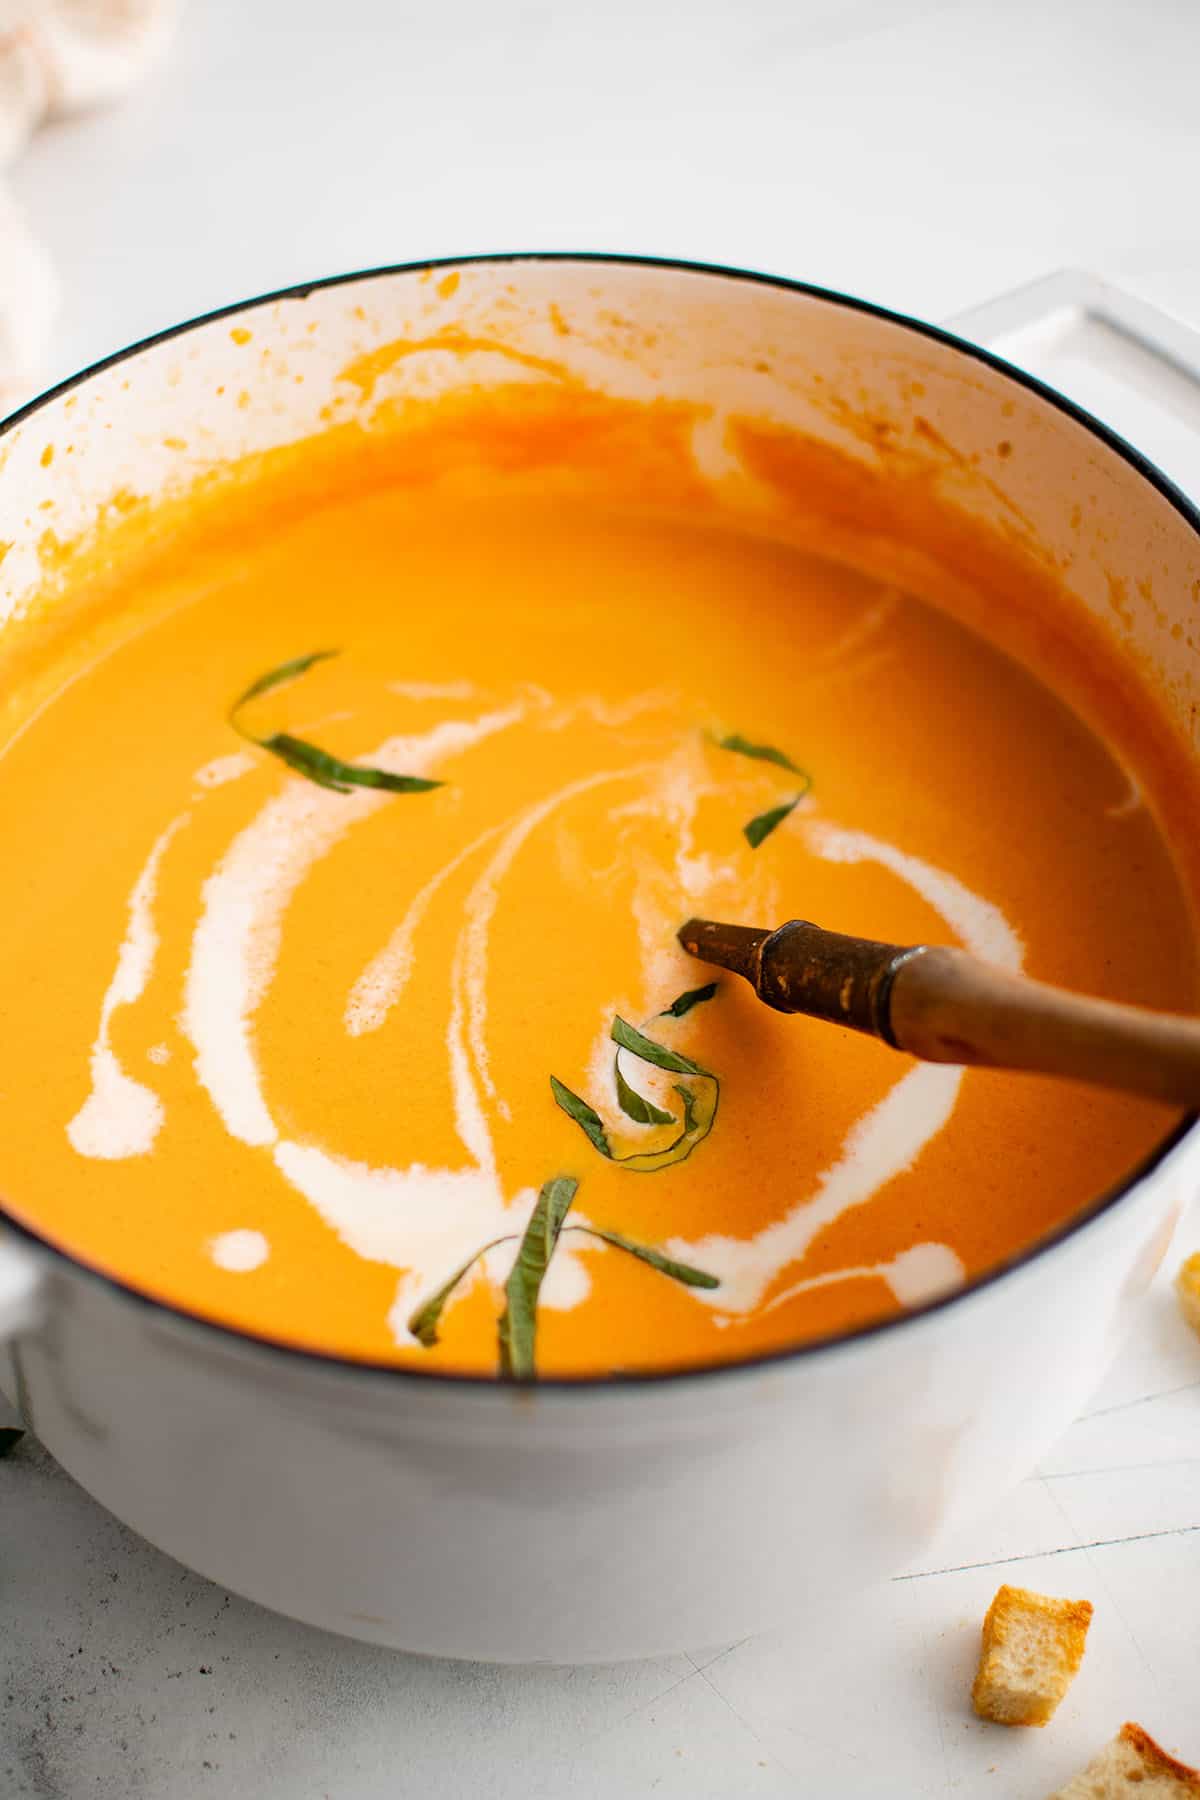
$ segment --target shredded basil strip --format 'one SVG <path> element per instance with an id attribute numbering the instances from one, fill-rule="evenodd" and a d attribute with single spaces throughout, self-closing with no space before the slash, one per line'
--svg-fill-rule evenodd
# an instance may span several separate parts
<path id="1" fill-rule="evenodd" d="M 743 834 L 752 849 L 757 849 L 784 821 L 813 786 L 811 775 L 775 746 L 754 743 L 736 733 L 711 738 L 717 747 L 775 765 L 800 776 L 803 784 L 791 799 L 752 818 L 743 828 Z"/>
<path id="2" fill-rule="evenodd" d="M 654 1148 L 614 1150 L 607 1127 L 594 1108 L 552 1074 L 549 1079 L 555 1103 L 578 1124 L 600 1155 L 634 1172 L 654 1172 L 685 1160 L 710 1131 L 717 1112 L 720 1085 L 718 1077 L 688 1057 L 659 1043 L 618 1016 L 614 1019 L 610 1035 L 617 1048 L 613 1064 L 617 1095 L 622 1112 L 638 1124 L 660 1126 L 675 1125 L 679 1128 L 671 1140 Z M 672 1084 L 682 1106 L 682 1118 L 659 1109 L 629 1085 L 620 1066 L 620 1052 L 624 1050 L 656 1068 L 688 1077 L 699 1087 Z M 682 1016 L 693 1006 L 712 997 L 718 984 L 714 983 L 682 995 L 658 1016 Z"/>
<path id="3" fill-rule="evenodd" d="M 498 1325 L 500 1371 L 516 1380 L 531 1380 L 536 1374 L 537 1305 L 542 1282 L 554 1252 L 565 1219 L 579 1186 L 576 1178 L 558 1175 L 543 1184 L 506 1284 L 506 1307 Z"/>
<path id="4" fill-rule="evenodd" d="M 714 1289 L 720 1286 L 719 1279 L 707 1272 L 668 1257 L 653 1246 L 645 1245 L 610 1230 L 589 1226 L 575 1225 L 566 1227 L 567 1232 L 580 1232 L 598 1239 L 641 1260 L 659 1272 L 687 1286 L 706 1289 Z"/>
<path id="5" fill-rule="evenodd" d="M 614 1019 L 610 1034 L 612 1041 L 622 1048 L 628 1049 L 642 1060 L 665 1071 L 714 1079 L 709 1072 L 691 1059 L 656 1042 L 618 1015 Z"/>
<path id="6" fill-rule="evenodd" d="M 760 814 L 749 820 L 743 828 L 743 834 L 752 849 L 757 849 L 760 845 L 792 812 L 803 797 L 803 791 L 776 807 Z"/>
<path id="7" fill-rule="evenodd" d="M 783 752 L 774 746 L 755 743 L 738 734 L 727 734 L 711 738 L 716 747 L 754 759 L 768 762 L 794 773 L 805 775 L 805 771 Z"/>
<path id="8" fill-rule="evenodd" d="M 712 999 L 717 991 L 720 982 L 714 981 L 702 987 L 686 991 L 678 996 L 670 1005 L 662 1010 L 658 1017 L 683 1017 L 697 1005 Z"/>
<path id="9" fill-rule="evenodd" d="M 234 703 L 230 714 L 235 714 L 251 700 L 276 687 L 291 682 L 319 662 L 330 659 L 340 654 L 340 649 L 319 650 L 283 663 L 257 679 L 246 689 Z"/>
<path id="10" fill-rule="evenodd" d="M 398 793 L 427 791 L 443 784 L 436 780 L 392 773 L 375 768 L 347 763 L 309 743 L 285 733 L 277 733 L 267 738 L 255 740 L 259 746 L 277 756 L 295 771 L 336 792 L 347 793 L 354 787 L 375 788 Z"/>
<path id="11" fill-rule="evenodd" d="M 285 662 L 252 682 L 234 703 L 228 715 L 229 722 L 243 738 L 277 757 L 296 773 L 329 790 L 346 795 L 355 788 L 372 788 L 394 793 L 424 792 L 443 785 L 440 781 L 421 777 L 393 774 L 385 770 L 346 762 L 299 738 L 283 732 L 259 738 L 240 723 L 239 714 L 247 703 L 270 690 L 295 680 L 316 664 L 340 654 L 335 650 L 321 650 Z"/>
<path id="12" fill-rule="evenodd" d="M 569 1089 L 556 1077 L 552 1074 L 549 1079 L 555 1101 L 564 1112 L 579 1124 L 595 1148 L 607 1158 L 613 1158 L 603 1123 L 598 1113 L 585 1101 Z"/>
<path id="13" fill-rule="evenodd" d="M 492 1249 L 503 1243 L 515 1240 L 515 1234 L 507 1234 L 496 1238 L 473 1253 L 433 1295 L 419 1305 L 408 1320 L 408 1329 L 424 1348 L 431 1348 L 438 1343 L 438 1329 L 445 1306 L 455 1290 L 477 1262 Z"/>
<path id="14" fill-rule="evenodd" d="M 607 1159 L 638 1172 L 650 1172 L 683 1161 L 712 1128 L 719 1100 L 719 1079 L 693 1060 L 661 1044 L 618 1016 L 611 1027 L 617 1095 L 623 1112 L 638 1125 L 678 1127 L 675 1136 L 659 1149 L 614 1151 L 603 1120 L 593 1107 L 553 1075 L 549 1078 L 554 1101 L 581 1128 L 595 1149 Z M 519 1381 L 535 1378 L 537 1309 L 541 1286 L 578 1187 L 576 1178 L 560 1175 L 543 1184 L 505 1286 L 506 1305 L 498 1327 L 499 1371 Z M 511 1235 L 494 1239 L 474 1252 L 409 1316 L 408 1329 L 425 1348 L 436 1346 L 442 1314 L 457 1288 L 478 1261 L 500 1243 L 512 1241 Z M 586 1232 L 686 1286 L 711 1289 L 719 1285 L 717 1278 L 613 1231 L 582 1225 L 565 1228 Z M 656 1106 L 628 1084 L 619 1066 L 622 1049 L 650 1065 L 689 1078 L 697 1087 L 672 1084 L 682 1108 L 681 1118 Z M 680 1017 L 713 997 L 719 984 L 683 992 L 659 1016 Z"/>
<path id="15" fill-rule="evenodd" d="M 618 1104 L 625 1115 L 638 1123 L 646 1125 L 662 1125 L 675 1123 L 674 1115 L 659 1108 L 628 1085 L 618 1065 L 615 1071 Z"/>
<path id="16" fill-rule="evenodd" d="M 0 1459 L 7 1457 L 26 1434 L 22 1428 L 0 1428 Z"/>

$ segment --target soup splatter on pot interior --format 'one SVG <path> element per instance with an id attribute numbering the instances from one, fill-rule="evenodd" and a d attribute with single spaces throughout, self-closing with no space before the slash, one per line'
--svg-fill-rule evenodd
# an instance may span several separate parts
<path id="1" fill-rule="evenodd" d="M 752 526 L 675 477 L 645 480 L 662 420 L 625 418 L 605 450 L 559 423 L 554 452 L 515 455 L 499 401 L 476 420 L 385 459 L 344 442 L 241 477 L 235 493 L 177 504 L 168 530 L 152 513 L 121 551 L 68 562 L 58 596 L 9 637 L 0 793 L 0 1133 L 4 1203 L 50 1241 L 166 1302 L 279 1341 L 426 1369 L 576 1375 L 742 1358 L 884 1316 L 957 1286 L 1055 1228 L 1144 1157 L 1171 1122 L 1153 1105 L 1036 1079 L 911 1064 L 873 1042 L 768 1011 L 734 978 L 709 980 L 673 939 L 689 914 L 773 924 L 793 915 L 892 941 L 957 943 L 1008 968 L 1157 1007 L 1190 1003 L 1196 951 L 1185 892 L 1149 799 L 1180 784 L 1151 709 L 1067 608 L 1048 637 L 1043 602 L 940 606 L 848 557 L 845 540 L 787 528 L 792 447 L 746 426 L 743 452 L 779 503 Z"/>

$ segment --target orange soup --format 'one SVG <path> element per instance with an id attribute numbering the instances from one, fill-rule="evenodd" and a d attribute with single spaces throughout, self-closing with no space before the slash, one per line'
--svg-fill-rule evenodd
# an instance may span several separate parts
<path id="1" fill-rule="evenodd" d="M 1154 808 L 1178 777 L 1144 702 L 1068 608 L 1048 637 L 1041 591 L 1004 609 L 1004 631 L 854 564 L 844 543 L 735 518 L 649 484 L 641 498 L 594 466 L 566 485 L 502 479 L 484 456 L 474 479 L 435 480 L 344 449 L 328 483 L 299 454 L 283 471 L 244 474 L 234 496 L 178 502 L 170 526 L 66 564 L 61 595 L 9 653 L 0 801 L 6 876 L 0 894 L 0 1187 L 9 1210 L 59 1247 L 163 1301 L 272 1340 L 420 1369 L 572 1376 L 741 1359 L 876 1319 L 949 1291 L 1057 1227 L 1149 1153 L 1172 1119 L 1153 1105 L 1033 1078 L 916 1065 L 875 1042 L 770 1010 L 683 955 L 674 932 L 692 913 L 767 926 L 795 916 L 889 941 L 958 943 L 1004 967 L 1149 1006 L 1189 1004 L 1196 957 L 1189 907 Z M 1058 696 L 1068 645 L 1072 703 Z"/>

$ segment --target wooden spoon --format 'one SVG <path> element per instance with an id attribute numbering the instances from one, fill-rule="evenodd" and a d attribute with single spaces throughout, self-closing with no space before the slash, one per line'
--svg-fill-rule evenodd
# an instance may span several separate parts
<path id="1" fill-rule="evenodd" d="M 827 931 L 808 921 L 794 920 L 773 931 L 692 918 L 677 934 L 687 953 L 746 977 L 762 1000 L 779 1011 L 805 1014 L 867 1033 L 921 1060 L 1038 1072 L 1142 1095 L 1184 1106 L 1200 1106 L 1200 1021 L 1084 996 L 1001 970 L 958 949 L 920 945 L 907 948 Z"/>

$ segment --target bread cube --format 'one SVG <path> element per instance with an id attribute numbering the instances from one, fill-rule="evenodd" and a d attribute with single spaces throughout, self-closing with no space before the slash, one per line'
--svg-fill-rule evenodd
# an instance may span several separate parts
<path id="1" fill-rule="evenodd" d="M 1200 1772 L 1172 1759 L 1138 1724 L 1126 1723 L 1119 1734 L 1082 1773 L 1052 1795 L 1048 1800 L 1195 1800 L 1200 1793 Z"/>
<path id="2" fill-rule="evenodd" d="M 1180 1269 L 1176 1279 L 1176 1288 L 1179 1304 L 1184 1317 L 1196 1332 L 1200 1335 L 1200 1253 L 1196 1253 L 1185 1260 Z"/>
<path id="3" fill-rule="evenodd" d="M 1043 1726 L 1050 1720 L 1079 1668 L 1093 1611 L 1091 1602 L 1059 1599 L 1005 1585 L 998 1590 L 984 1619 L 980 1663 L 973 1690 L 973 1703 L 978 1716 L 1008 1726 Z"/>

